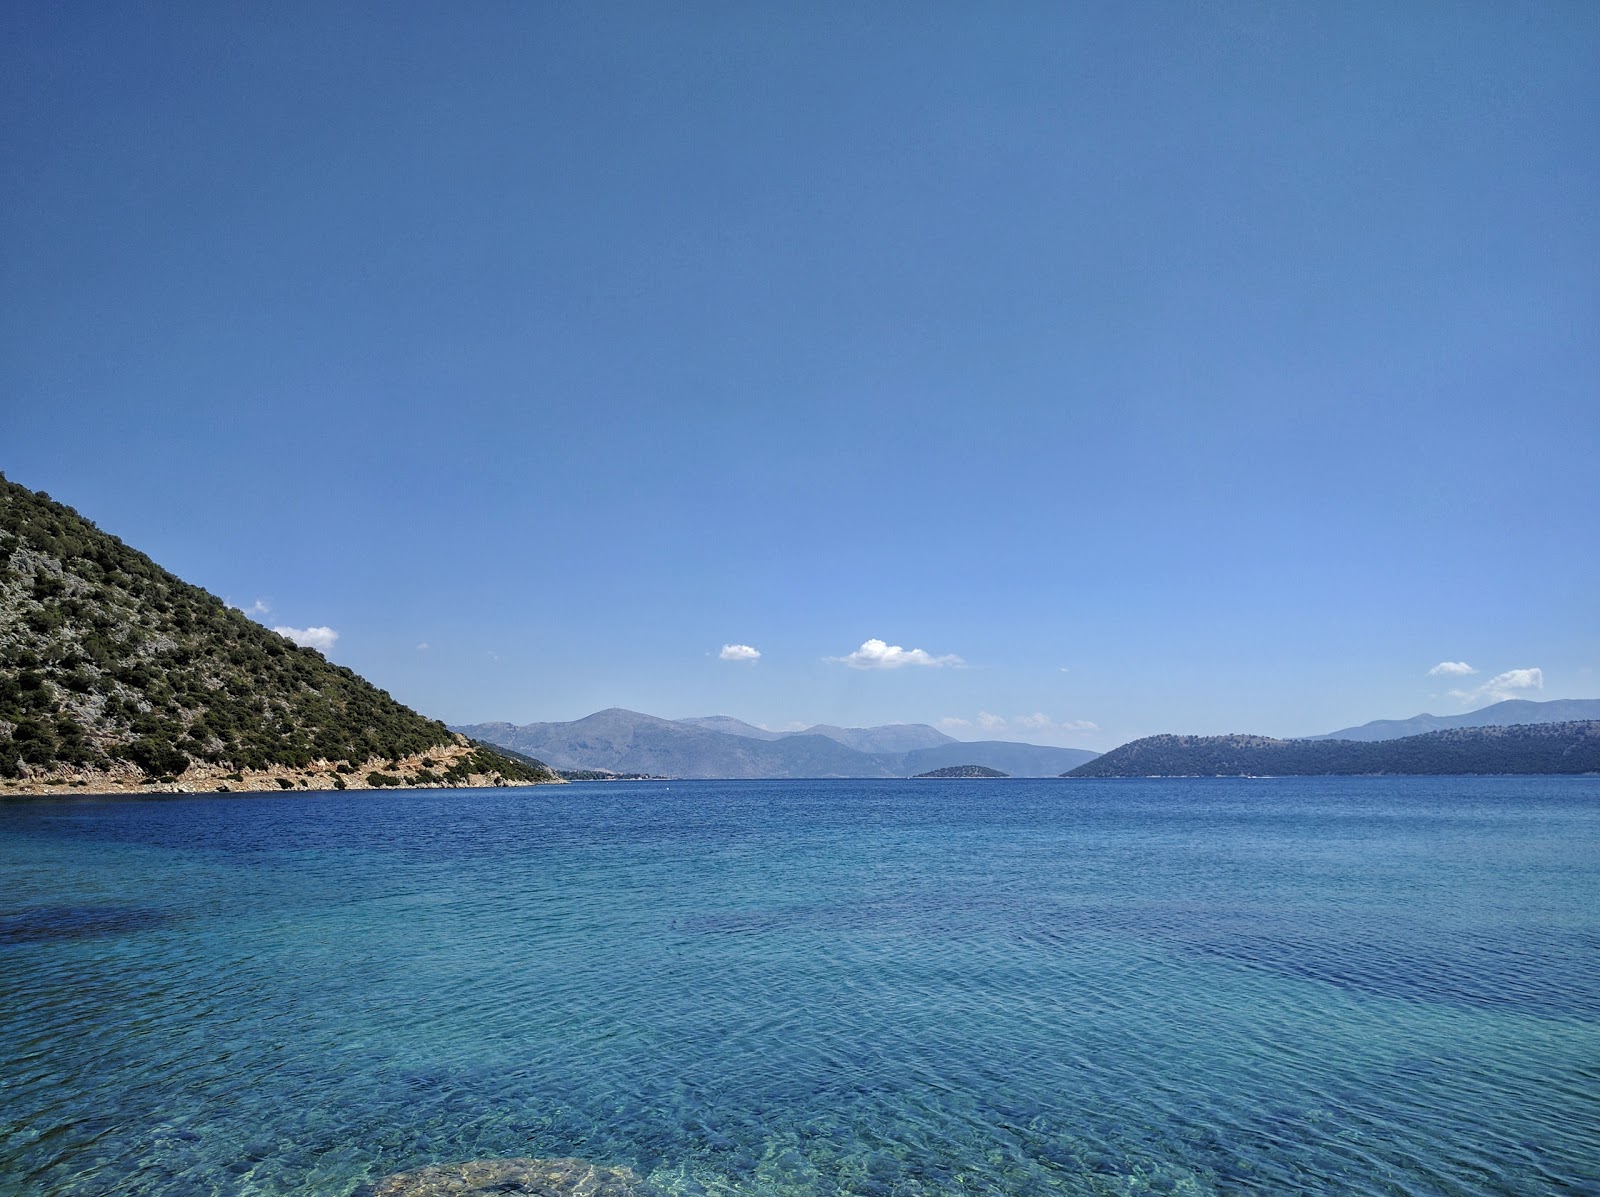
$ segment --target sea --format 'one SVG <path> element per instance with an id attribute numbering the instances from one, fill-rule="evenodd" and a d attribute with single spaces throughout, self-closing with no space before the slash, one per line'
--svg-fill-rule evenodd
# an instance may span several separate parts
<path id="1" fill-rule="evenodd" d="M 871 780 L 588 783 L 522 789 L 25 801 L 0 804 L 0 1193 L 8 1195 L 350 1195 L 391 1173 L 477 1158 L 570 1157 L 629 1168 L 669 1197 L 911 1197 L 1182 1194 L 1600 1195 L 1600 777 L 1112 780 Z"/>

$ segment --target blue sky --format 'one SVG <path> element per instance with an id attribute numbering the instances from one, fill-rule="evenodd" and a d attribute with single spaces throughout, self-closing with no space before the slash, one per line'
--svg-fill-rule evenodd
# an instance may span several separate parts
<path id="1" fill-rule="evenodd" d="M 329 656 L 448 721 L 570 719 L 613 704 L 670 716 L 724 712 L 762 724 L 940 722 L 957 733 L 1103 748 L 1154 731 L 1313 733 L 1372 718 L 1455 712 L 1504 696 L 1600 697 L 1600 270 L 1600 9 L 1591 4 L 557 5 L 58 5 L 22 0 L 1 12 L 0 467 L 275 626 L 334 630 Z M 755 647 L 758 660 L 721 660 L 724 644 Z"/>

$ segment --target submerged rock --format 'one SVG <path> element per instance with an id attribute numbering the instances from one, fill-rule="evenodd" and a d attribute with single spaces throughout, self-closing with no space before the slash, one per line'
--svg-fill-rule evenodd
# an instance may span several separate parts
<path id="1" fill-rule="evenodd" d="M 489 1197 L 493 1195 L 534 1195 L 538 1197 L 661 1197 L 659 1190 L 627 1167 L 596 1164 L 575 1158 L 507 1158 L 431 1166 L 382 1178 L 365 1191 L 371 1197 Z"/>

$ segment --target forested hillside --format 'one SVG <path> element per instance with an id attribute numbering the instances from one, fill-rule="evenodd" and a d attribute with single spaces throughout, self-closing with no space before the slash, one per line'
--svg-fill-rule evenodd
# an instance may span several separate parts
<path id="1" fill-rule="evenodd" d="M 1568 774 L 1600 771 L 1600 720 L 1560 723 L 1451 729 L 1388 741 L 1280 740 L 1257 736 L 1152 736 L 1125 744 L 1064 775 L 1075 778 L 1159 776 L 1267 776 L 1357 774 Z"/>
<path id="2" fill-rule="evenodd" d="M 298 647 L 210 594 L 178 578 L 71 510 L 0 475 L 0 776 L 13 784 L 47 777 L 86 784 L 104 776 L 176 779 L 185 775 L 299 771 L 290 785 L 309 784 L 306 775 L 322 776 L 330 785 L 467 783 L 475 777 L 521 782 L 552 779 L 549 771 L 514 762 L 425 718 L 311 648 Z"/>

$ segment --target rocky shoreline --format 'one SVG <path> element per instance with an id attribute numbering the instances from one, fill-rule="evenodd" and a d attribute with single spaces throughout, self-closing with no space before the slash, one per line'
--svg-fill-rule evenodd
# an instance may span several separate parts
<path id="1" fill-rule="evenodd" d="M 176 776 L 151 777 L 130 764 L 107 770 L 64 768 L 0 782 L 0 801 L 8 797 L 81 795 L 214 793 L 266 793 L 414 788 L 485 788 L 567 783 L 556 775 L 540 782 L 509 778 L 496 769 L 475 772 L 468 763 L 478 754 L 478 746 L 458 736 L 458 742 L 399 758 L 374 758 L 358 765 L 320 760 L 303 767 L 275 766 L 263 769 L 235 769 L 226 765 L 193 764 Z M 448 778 L 444 775 L 465 765 L 469 770 L 464 777 Z"/>

